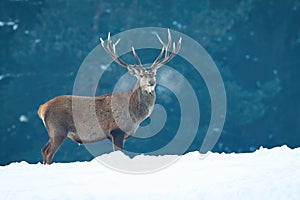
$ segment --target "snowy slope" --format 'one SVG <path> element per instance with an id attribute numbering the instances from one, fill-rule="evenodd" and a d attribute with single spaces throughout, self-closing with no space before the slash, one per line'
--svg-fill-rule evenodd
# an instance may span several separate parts
<path id="1" fill-rule="evenodd" d="M 292 150 L 285 146 L 272 149 L 261 149 L 253 153 L 245 154 L 224 154 L 210 153 L 207 157 L 203 158 L 198 152 L 193 152 L 183 156 L 175 163 L 166 169 L 154 173 L 139 175 L 127 174 L 118 172 L 110 169 L 101 164 L 95 159 L 90 162 L 60 163 L 55 163 L 49 166 L 45 166 L 41 164 L 29 164 L 25 162 L 11 164 L 0 168 L 0 199 L 101 199 L 176 199 L 299 199 L 300 195 L 300 148 Z M 116 160 L 129 159 L 119 152 L 115 152 L 102 156 Z M 140 156 L 134 159 L 147 159 L 149 161 L 165 157 L 144 156 Z"/>

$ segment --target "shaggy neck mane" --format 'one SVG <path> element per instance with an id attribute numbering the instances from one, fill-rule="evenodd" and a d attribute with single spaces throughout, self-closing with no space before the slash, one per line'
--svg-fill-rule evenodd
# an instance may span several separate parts
<path id="1" fill-rule="evenodd" d="M 129 111 L 132 119 L 136 122 L 140 122 L 142 118 L 143 119 L 144 119 L 150 115 L 154 105 L 156 97 L 154 89 L 152 92 L 149 92 L 144 88 L 137 86 L 138 87 L 134 87 L 134 89 L 132 91 L 129 102 Z"/>

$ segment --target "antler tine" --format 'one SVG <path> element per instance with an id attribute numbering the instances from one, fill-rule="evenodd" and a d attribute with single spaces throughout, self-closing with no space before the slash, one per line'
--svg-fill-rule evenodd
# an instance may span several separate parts
<path id="1" fill-rule="evenodd" d="M 175 53 L 176 45 L 175 47 L 175 42 L 173 42 L 173 45 L 172 52 Z"/>
<path id="2" fill-rule="evenodd" d="M 165 47 L 162 47 L 162 49 L 160 53 L 153 63 L 150 68 L 151 68 L 157 65 L 163 54 L 165 50 Z"/>
<path id="3" fill-rule="evenodd" d="M 166 47 L 165 43 L 164 43 L 158 34 L 156 32 L 156 36 L 159 41 L 162 45 L 164 47 Z"/>
<path id="4" fill-rule="evenodd" d="M 106 45 L 104 41 L 101 37 L 100 40 L 101 44 L 104 50 L 113 58 L 115 62 L 124 67 L 133 66 L 130 64 L 128 64 L 124 62 L 124 61 L 120 59 L 116 51 L 116 47 L 117 45 L 120 41 L 120 39 L 119 39 L 114 43 L 112 43 L 110 36 L 110 31 L 108 34 L 107 43 Z"/>
<path id="5" fill-rule="evenodd" d="M 182 37 L 180 37 L 177 43 L 177 46 L 175 51 L 174 52 L 176 55 L 178 53 L 181 47 Z M 175 48 L 175 42 L 173 45 L 173 48 Z"/>
<path id="6" fill-rule="evenodd" d="M 172 43 L 171 32 L 170 34 L 170 29 L 167 29 L 168 33 L 168 42 L 165 54 L 165 57 L 167 57 L 169 49 Z"/>
<path id="7" fill-rule="evenodd" d="M 117 46 L 121 39 L 120 38 L 115 42 L 115 46 Z"/>
<path id="8" fill-rule="evenodd" d="M 122 66 L 126 67 L 130 66 L 134 66 L 135 65 L 128 64 L 121 60 L 118 55 L 116 51 L 116 47 L 120 41 L 120 39 L 119 39 L 114 43 L 113 44 L 110 38 L 110 31 L 108 34 L 107 44 L 106 45 L 102 38 L 100 38 L 101 44 L 104 49 L 114 60 L 116 62 Z M 135 51 L 134 47 L 132 47 L 133 54 L 138 63 L 139 66 L 142 66 L 141 62 Z"/>
<path id="9" fill-rule="evenodd" d="M 138 63 L 139 66 L 142 66 L 141 62 L 135 51 L 134 47 L 132 45 L 132 48 L 133 54 Z"/>
<path id="10" fill-rule="evenodd" d="M 162 50 L 160 54 L 157 58 L 153 63 L 151 66 L 152 67 L 159 67 L 161 66 L 172 59 L 175 55 L 177 55 L 181 47 L 182 37 L 180 37 L 177 43 L 177 47 L 174 41 L 172 44 L 172 40 L 170 31 L 168 28 L 168 44 L 165 44 L 157 34 L 156 35 L 159 41 L 162 45 L 163 46 Z M 160 59 L 164 51 L 165 51 L 165 56 L 161 61 Z M 170 54 L 169 55 L 169 50 L 172 45 L 172 50 Z"/>
<path id="11" fill-rule="evenodd" d="M 177 44 L 177 46 L 175 49 L 175 42 L 173 42 L 173 47 L 172 52 L 167 58 L 167 59 L 162 60 L 161 64 L 164 64 L 169 61 L 175 56 L 177 55 L 180 49 L 181 45 L 182 37 L 180 37 Z"/>
<path id="12" fill-rule="evenodd" d="M 111 42 L 110 37 L 110 32 L 108 32 L 108 37 L 107 41 L 108 39 L 108 44 L 112 43 Z"/>
<path id="13" fill-rule="evenodd" d="M 168 55 L 168 52 L 171 45 L 172 41 L 170 30 L 171 29 L 167 29 L 168 33 L 168 44 L 165 44 L 162 40 L 158 34 L 156 34 L 156 38 L 157 37 L 159 41 L 165 49 L 165 59 Z"/>

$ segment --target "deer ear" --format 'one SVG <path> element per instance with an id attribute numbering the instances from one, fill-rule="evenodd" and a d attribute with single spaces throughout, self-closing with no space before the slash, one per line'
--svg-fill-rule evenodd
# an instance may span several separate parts
<path id="1" fill-rule="evenodd" d="M 129 66 L 127 67 L 130 74 L 136 76 L 138 76 L 140 73 L 140 68 L 137 66 Z"/>

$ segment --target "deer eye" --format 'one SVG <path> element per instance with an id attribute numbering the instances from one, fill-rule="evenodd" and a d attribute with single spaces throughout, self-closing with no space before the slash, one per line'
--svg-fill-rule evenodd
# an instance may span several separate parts
<path id="1" fill-rule="evenodd" d="M 141 78 L 145 76 L 141 74 L 140 75 Z"/>

